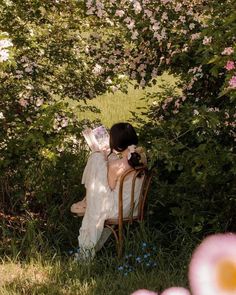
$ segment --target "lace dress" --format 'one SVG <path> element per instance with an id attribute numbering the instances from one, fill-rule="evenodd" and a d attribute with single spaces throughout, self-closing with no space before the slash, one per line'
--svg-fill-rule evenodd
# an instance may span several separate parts
<path id="1" fill-rule="evenodd" d="M 92 153 L 89 158 L 82 177 L 82 184 L 84 184 L 86 189 L 86 199 L 87 205 L 85 213 L 79 233 L 78 241 L 81 252 L 84 257 L 93 257 L 97 251 L 101 248 L 111 232 L 108 228 L 104 229 L 104 223 L 106 219 L 118 217 L 118 201 L 119 179 L 114 190 L 111 190 L 108 184 L 107 176 L 108 170 L 107 165 L 108 163 L 103 154 L 98 152 Z M 130 177 L 124 182 L 123 197 L 123 211 L 124 217 L 128 216 L 130 205 L 130 190 L 132 183 L 132 177 Z M 136 205 L 134 209 L 134 214 L 137 214 L 138 204 L 137 200 L 141 189 L 143 177 L 137 179 L 137 182 L 135 186 L 135 200 Z M 118 156 L 112 155 L 113 159 Z"/>

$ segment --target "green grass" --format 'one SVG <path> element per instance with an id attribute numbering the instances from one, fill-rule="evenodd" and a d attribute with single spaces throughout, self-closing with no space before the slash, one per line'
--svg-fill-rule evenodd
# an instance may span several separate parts
<path id="1" fill-rule="evenodd" d="M 20 261 L 19 258 L 11 259 L 5 258 L 0 265 L 0 294 L 46 294 L 51 295 L 56 294 L 77 295 L 98 295 L 127 295 L 138 289 L 143 288 L 156 291 L 161 291 L 170 286 L 187 286 L 187 267 L 194 244 L 190 237 L 186 237 L 178 238 L 178 243 L 170 244 L 164 234 L 159 231 L 149 231 L 147 227 L 140 230 L 138 226 L 134 232 L 129 233 L 129 237 L 126 241 L 125 254 L 132 253 L 135 257 L 143 255 L 141 247 L 144 240 L 151 246 L 156 246 L 156 250 L 152 251 L 152 258 L 156 261 L 157 265 L 153 268 L 147 268 L 145 263 L 133 263 L 134 270 L 126 275 L 117 268 L 127 262 L 125 257 L 119 261 L 116 256 L 113 240 L 109 241 L 105 249 L 103 249 L 91 263 L 85 264 L 79 263 L 75 261 L 71 257 L 50 253 L 38 254 L 24 261 Z"/>
<path id="2" fill-rule="evenodd" d="M 100 110 L 100 113 L 96 113 L 88 111 L 84 113 L 78 111 L 78 117 L 81 119 L 87 119 L 94 120 L 99 119 L 105 126 L 109 128 L 115 123 L 130 120 L 132 119 L 132 112 L 137 112 L 135 113 L 140 114 L 143 108 L 147 107 L 152 101 L 148 100 L 147 95 L 148 92 L 152 93 L 160 90 L 160 85 L 163 83 L 167 83 L 170 85 L 175 85 L 177 79 L 169 74 L 165 73 L 157 79 L 157 83 L 151 87 L 147 87 L 146 89 L 136 89 L 131 85 L 129 85 L 127 94 L 118 91 L 114 93 L 108 93 L 104 94 L 86 102 L 86 104 L 83 102 L 79 102 L 80 105 L 94 106 Z M 70 106 L 76 106 L 78 103 L 70 100 Z"/>

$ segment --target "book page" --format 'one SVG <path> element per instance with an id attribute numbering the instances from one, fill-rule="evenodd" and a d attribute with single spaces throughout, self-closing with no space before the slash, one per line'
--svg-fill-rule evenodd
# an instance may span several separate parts
<path id="1" fill-rule="evenodd" d="M 85 129 L 82 133 L 92 152 L 93 151 L 99 151 L 109 149 L 109 135 L 106 129 L 103 125 L 100 126 L 94 129 L 88 128 Z"/>

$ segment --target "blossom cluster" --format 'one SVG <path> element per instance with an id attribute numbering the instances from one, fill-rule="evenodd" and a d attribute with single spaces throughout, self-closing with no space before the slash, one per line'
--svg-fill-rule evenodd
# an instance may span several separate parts
<path id="1" fill-rule="evenodd" d="M 168 67 L 176 58 L 180 54 L 190 51 L 193 44 L 197 39 L 201 38 L 200 31 L 202 25 L 201 20 L 200 13 L 196 7 L 187 1 L 163 1 L 161 0 L 153 2 L 148 0 L 144 1 L 111 1 L 89 0 L 86 3 L 87 15 L 94 15 L 98 17 L 100 21 L 104 19 L 105 22 L 109 21 L 115 27 L 121 27 L 126 31 L 131 43 L 126 45 L 125 51 L 129 66 L 126 73 L 133 79 L 137 79 L 142 87 L 151 79 L 157 76 L 163 68 Z M 120 53 L 112 52 L 111 60 L 120 60 Z M 189 42 L 188 34 L 191 37 Z"/>
<path id="2" fill-rule="evenodd" d="M 0 38 L 0 63 L 3 62 L 7 61 L 8 60 L 10 55 L 9 50 L 9 48 L 13 46 L 13 44 L 9 38 L 8 39 L 8 34 L 5 33 L 3 34 L 2 35 L 3 38 Z"/>

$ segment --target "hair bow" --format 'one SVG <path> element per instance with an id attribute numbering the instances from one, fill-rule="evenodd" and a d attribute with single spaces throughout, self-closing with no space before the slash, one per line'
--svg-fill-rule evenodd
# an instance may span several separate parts
<path id="1" fill-rule="evenodd" d="M 128 161 L 131 157 L 131 154 L 135 152 L 136 150 L 136 145 L 132 145 L 128 146 L 128 157 L 127 155 Z"/>

